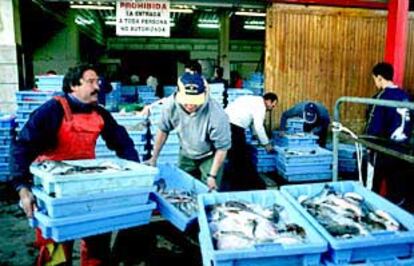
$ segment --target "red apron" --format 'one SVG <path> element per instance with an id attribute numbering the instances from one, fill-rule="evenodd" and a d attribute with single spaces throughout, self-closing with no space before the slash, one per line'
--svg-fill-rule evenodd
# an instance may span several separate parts
<path id="1" fill-rule="evenodd" d="M 36 161 L 53 160 L 66 160 L 89 159 L 95 158 L 95 151 L 96 141 L 104 126 L 103 118 L 95 111 L 88 113 L 73 114 L 65 97 L 57 96 L 53 97 L 62 105 L 64 111 L 64 115 L 57 137 L 57 143 L 56 147 L 45 152 L 36 158 Z M 81 240 L 81 265 L 85 266 L 104 265 L 105 259 L 109 254 L 110 234 L 102 235 L 89 237 Z M 52 259 L 45 245 L 54 243 L 52 239 L 44 239 L 41 234 L 40 229 L 36 228 L 36 239 L 35 244 L 40 250 L 37 265 L 43 265 Z M 70 241 L 62 243 L 66 259 L 70 263 L 72 254 L 73 241 Z"/>

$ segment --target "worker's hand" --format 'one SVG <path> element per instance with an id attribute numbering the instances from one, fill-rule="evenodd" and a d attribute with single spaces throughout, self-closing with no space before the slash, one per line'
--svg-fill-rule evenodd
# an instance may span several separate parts
<path id="1" fill-rule="evenodd" d="M 266 148 L 267 153 L 275 153 L 275 151 L 273 147 L 270 143 L 269 143 L 265 145 L 265 150 Z"/>
<path id="2" fill-rule="evenodd" d="M 209 191 L 217 190 L 217 188 L 216 179 L 212 177 L 208 176 L 210 177 L 207 177 L 207 185 L 209 189 Z"/>
<path id="3" fill-rule="evenodd" d="M 151 157 L 151 158 L 143 162 L 144 164 L 155 167 L 156 165 L 157 159 L 155 157 Z"/>
<path id="4" fill-rule="evenodd" d="M 36 210 L 37 210 L 37 206 L 36 206 L 34 197 L 31 191 L 27 188 L 23 188 L 19 190 L 19 192 L 20 202 L 25 213 L 28 218 L 33 218 L 33 211 Z"/>

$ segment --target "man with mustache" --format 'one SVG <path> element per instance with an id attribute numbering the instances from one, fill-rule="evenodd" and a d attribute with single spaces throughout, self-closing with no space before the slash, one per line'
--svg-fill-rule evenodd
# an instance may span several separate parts
<path id="1" fill-rule="evenodd" d="M 31 218 L 36 207 L 33 195 L 31 191 L 32 179 L 29 169 L 30 164 L 34 161 L 51 160 L 67 160 L 90 159 L 95 158 L 95 147 L 97 138 L 100 134 L 110 149 L 116 151 L 117 157 L 139 162 L 138 154 L 134 147 L 134 143 L 124 128 L 117 123 L 108 111 L 98 104 L 99 77 L 94 67 L 90 65 L 80 65 L 69 69 L 64 78 L 62 88 L 64 95 L 55 97 L 45 103 L 33 112 L 19 134 L 15 143 L 11 145 L 10 160 L 10 170 L 13 178 L 12 183 L 19 195 L 26 216 Z M 81 265 L 108 265 L 109 261 L 111 233 L 88 237 L 81 240 Z M 36 240 L 35 244 L 40 250 L 36 265 L 44 265 L 51 262 L 57 262 L 55 255 L 59 255 L 59 265 L 72 265 L 72 257 L 73 241 L 56 244 L 50 239 L 44 239 L 41 234 L 40 229 L 36 229 Z"/>

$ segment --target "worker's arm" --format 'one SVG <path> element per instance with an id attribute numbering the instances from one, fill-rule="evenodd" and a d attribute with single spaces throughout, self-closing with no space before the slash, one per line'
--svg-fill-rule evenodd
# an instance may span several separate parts
<path id="1" fill-rule="evenodd" d="M 155 137 L 154 149 L 152 155 L 152 157 L 146 163 L 152 166 L 156 166 L 156 163 L 158 159 L 160 153 L 165 143 L 168 138 L 168 133 L 164 132 L 163 131 L 159 129 L 157 132 L 156 139 Z"/>
<path id="2" fill-rule="evenodd" d="M 223 164 L 227 154 L 227 150 L 217 150 L 214 155 L 213 161 L 207 180 L 207 184 L 210 190 L 215 190 L 219 187 L 217 187 L 216 178 L 218 172 L 220 168 Z"/>

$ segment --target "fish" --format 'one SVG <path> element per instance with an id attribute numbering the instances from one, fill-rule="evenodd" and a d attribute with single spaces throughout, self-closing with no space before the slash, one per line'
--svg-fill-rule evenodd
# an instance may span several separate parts
<path id="1" fill-rule="evenodd" d="M 206 210 L 209 227 L 216 249 L 234 249 L 245 248 L 264 243 L 283 243 L 290 244 L 304 242 L 306 239 L 306 230 L 300 226 L 288 223 L 284 218 L 288 216 L 284 207 L 277 204 L 273 204 L 269 206 L 265 207 L 252 203 L 232 200 L 223 203 L 210 205 L 206 206 Z M 238 241 L 238 243 L 233 243 L 230 241 Z"/>

